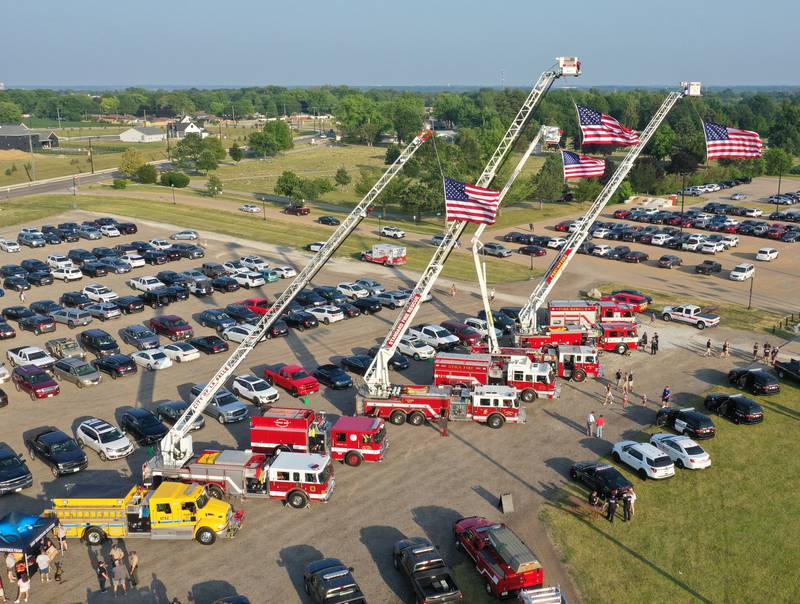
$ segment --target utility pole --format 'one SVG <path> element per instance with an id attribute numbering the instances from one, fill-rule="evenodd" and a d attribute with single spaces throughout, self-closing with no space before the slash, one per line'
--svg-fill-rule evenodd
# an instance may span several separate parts
<path id="1" fill-rule="evenodd" d="M 777 190 L 776 199 L 776 213 L 778 210 L 778 198 L 780 195 L 781 188 L 782 174 L 782 164 L 779 168 L 779 177 Z"/>
<path id="2" fill-rule="evenodd" d="M 91 167 L 91 173 L 94 174 L 95 170 L 94 166 L 93 157 L 92 140 L 93 139 L 89 138 L 89 155 Z"/>
<path id="3" fill-rule="evenodd" d="M 60 110 L 58 106 L 57 107 L 57 118 L 59 126 L 58 126 L 60 130 L 61 128 L 61 123 Z"/>
<path id="4" fill-rule="evenodd" d="M 29 149 L 31 157 L 32 171 L 33 177 L 33 181 L 37 181 L 36 174 L 36 163 L 35 156 L 33 152 L 32 141 L 32 137 L 31 133 L 28 134 L 29 144 Z"/>
<path id="5" fill-rule="evenodd" d="M 685 199 L 686 179 L 687 173 L 681 173 L 682 180 L 681 199 L 681 223 L 680 232 L 683 233 L 683 220 L 685 216 L 684 211 Z"/>
<path id="6" fill-rule="evenodd" d="M 175 191 L 174 184 L 171 184 L 170 187 L 171 187 L 172 195 L 173 205 L 176 205 L 175 195 Z"/>
<path id="7" fill-rule="evenodd" d="M 752 300 L 753 290 L 754 284 L 755 274 L 754 272 L 750 279 L 751 283 L 750 284 L 749 295 L 748 306 L 748 310 L 752 310 Z"/>

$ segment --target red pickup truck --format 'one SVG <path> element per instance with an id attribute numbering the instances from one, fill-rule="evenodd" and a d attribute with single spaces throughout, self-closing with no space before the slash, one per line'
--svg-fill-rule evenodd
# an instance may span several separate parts
<path id="1" fill-rule="evenodd" d="M 320 390 L 320 383 L 299 365 L 292 365 L 280 363 L 273 365 L 269 365 L 264 368 L 264 377 L 271 384 L 280 386 L 296 397 L 313 393 Z"/>
<path id="2" fill-rule="evenodd" d="M 310 214 L 310 209 L 306 207 L 291 205 L 284 209 L 284 213 L 292 215 L 304 216 Z"/>

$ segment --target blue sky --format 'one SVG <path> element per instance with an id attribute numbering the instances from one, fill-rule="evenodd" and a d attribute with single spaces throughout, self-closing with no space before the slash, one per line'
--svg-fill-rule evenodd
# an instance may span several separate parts
<path id="1" fill-rule="evenodd" d="M 706 85 L 792 85 L 800 83 L 796 43 L 800 4 L 795 0 L 700 0 L 585 2 L 438 0 L 335 0 L 303 2 L 176 0 L 126 2 L 79 0 L 72 2 L 43 0 L 4 3 L 0 56 L 0 79 L 9 87 L 27 85 L 302 85 L 307 84 L 390 85 L 489 85 L 530 83 L 558 55 L 580 55 L 585 66 L 580 85 L 668 85 L 684 79 L 702 80 Z"/>

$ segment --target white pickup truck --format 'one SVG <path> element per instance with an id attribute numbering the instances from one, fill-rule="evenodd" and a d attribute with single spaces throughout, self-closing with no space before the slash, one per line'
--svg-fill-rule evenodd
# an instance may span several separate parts
<path id="1" fill-rule="evenodd" d="M 423 325 L 410 328 L 407 335 L 418 339 L 437 350 L 449 350 L 457 346 L 460 342 L 459 338 L 440 325 L 431 324 L 429 325 Z"/>
<path id="2" fill-rule="evenodd" d="M 142 276 L 140 277 L 136 277 L 128 281 L 128 285 L 132 288 L 144 292 L 153 291 L 164 287 L 164 284 L 160 280 L 155 277 L 149 276 Z"/>
<path id="3" fill-rule="evenodd" d="M 56 359 L 48 354 L 40 348 L 32 346 L 23 346 L 9 349 L 6 354 L 7 358 L 12 366 L 30 365 L 34 365 L 43 369 L 49 369 L 55 364 Z"/>
<path id="4" fill-rule="evenodd" d="M 683 305 L 672 307 L 664 307 L 661 315 L 663 320 L 668 322 L 673 320 L 693 324 L 696 328 L 701 330 L 707 327 L 711 327 L 718 326 L 720 322 L 720 316 L 716 314 L 705 312 L 699 307 L 695 305 Z"/>

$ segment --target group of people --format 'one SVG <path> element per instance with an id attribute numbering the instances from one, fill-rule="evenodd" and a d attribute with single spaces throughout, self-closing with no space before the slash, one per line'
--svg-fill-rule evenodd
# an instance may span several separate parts
<path id="1" fill-rule="evenodd" d="M 762 362 L 772 365 L 775 365 L 780 348 L 777 346 L 772 346 L 766 341 L 761 349 L 761 356 Z M 759 359 L 759 344 L 756 342 L 753 347 L 753 360 L 756 361 Z"/>
<path id="2" fill-rule="evenodd" d="M 730 356 L 730 346 L 729 341 L 725 340 L 722 345 L 720 353 L 720 358 L 726 358 Z M 714 355 L 713 344 L 710 338 L 706 341 L 705 350 L 703 354 L 704 357 L 710 357 Z"/>
<path id="3" fill-rule="evenodd" d="M 595 412 L 591 410 L 586 419 L 586 430 L 587 436 L 601 438 L 603 437 L 603 432 L 606 422 L 604 415 L 601 414 L 597 417 L 595 417 Z"/>
<path id="4" fill-rule="evenodd" d="M 623 373 L 621 369 L 617 369 L 615 377 L 616 390 L 621 391 L 622 402 L 623 408 L 627 408 L 629 403 L 630 397 L 633 393 L 634 381 L 634 376 L 632 371 L 628 371 Z M 603 401 L 603 406 L 613 406 L 615 401 L 614 390 L 610 382 L 606 384 L 606 389 Z M 646 405 L 647 399 L 646 395 L 642 393 L 641 398 L 642 405 Z"/>
<path id="5" fill-rule="evenodd" d="M 119 541 L 115 540 L 110 551 L 112 565 L 110 569 L 105 559 L 99 558 L 95 569 L 101 593 L 105 593 L 108 589 L 107 584 L 111 583 L 114 596 L 120 588 L 123 593 L 127 592 L 128 582 L 134 589 L 138 583 L 138 573 L 139 559 L 136 551 L 131 551 L 127 555 L 120 545 Z"/>
<path id="6" fill-rule="evenodd" d="M 617 509 L 620 501 L 622 502 L 623 522 L 631 521 L 635 511 L 636 494 L 632 486 L 625 489 L 614 489 L 609 492 L 605 502 L 602 501 L 597 491 L 592 491 L 589 497 L 589 505 L 599 513 L 605 516 L 607 520 L 613 523 L 617 513 Z"/>
<path id="7" fill-rule="evenodd" d="M 8 553 L 5 559 L 9 587 L 16 584 L 17 592 L 15 603 L 28 602 L 31 585 L 31 570 L 38 571 L 41 583 L 54 581 L 61 584 L 63 577 L 63 564 L 55 558 L 67 549 L 66 532 L 63 526 L 59 524 L 54 531 L 53 538 L 57 540 L 58 548 L 49 535 L 45 535 L 39 542 L 37 547 L 38 552 L 35 556 L 33 566 L 30 558 L 22 554 Z M 0 580 L 0 602 L 7 602 L 6 587 L 1 577 Z"/>

